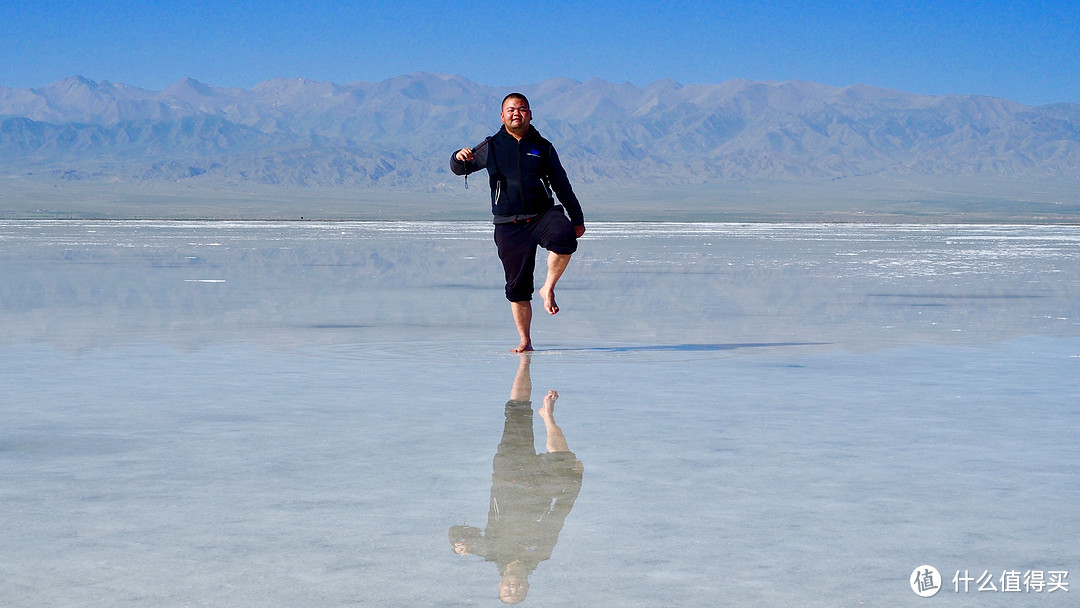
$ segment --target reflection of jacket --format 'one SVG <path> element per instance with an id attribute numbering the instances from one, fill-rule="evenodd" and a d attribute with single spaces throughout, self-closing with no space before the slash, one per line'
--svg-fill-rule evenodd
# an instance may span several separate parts
<path id="1" fill-rule="evenodd" d="M 506 408 L 506 420 L 502 439 L 493 462 L 491 498 L 482 554 L 486 560 L 495 562 L 501 573 L 511 561 L 519 560 L 530 573 L 540 562 L 550 558 L 566 518 L 571 510 L 580 490 L 582 475 L 580 468 L 575 467 L 576 457 L 570 452 L 536 454 L 534 446 L 531 404 L 511 401 Z"/>
<path id="2" fill-rule="evenodd" d="M 492 211 L 497 224 L 540 214 L 554 206 L 553 191 L 566 210 L 573 225 L 584 225 L 584 220 L 580 205 L 553 146 L 532 125 L 524 138 L 519 141 L 507 132 L 504 125 L 497 133 L 474 147 L 474 160 L 463 162 L 451 155 L 451 171 L 458 175 L 466 175 L 484 168 L 488 170 L 492 201 Z"/>

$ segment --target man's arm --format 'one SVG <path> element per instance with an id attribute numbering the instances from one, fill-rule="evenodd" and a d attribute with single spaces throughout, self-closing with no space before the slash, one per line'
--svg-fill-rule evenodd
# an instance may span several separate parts
<path id="1" fill-rule="evenodd" d="M 486 138 L 485 140 L 473 148 L 463 148 L 454 152 L 451 157 L 450 164 L 451 171 L 456 175 L 467 175 L 478 170 L 486 167 L 488 155 L 488 143 L 491 138 Z"/>
<path id="2" fill-rule="evenodd" d="M 548 171 L 551 183 L 551 187 L 566 210 L 572 223 L 578 231 L 579 238 L 583 232 L 584 222 L 581 206 L 574 192 L 553 145 L 550 150 Z"/>

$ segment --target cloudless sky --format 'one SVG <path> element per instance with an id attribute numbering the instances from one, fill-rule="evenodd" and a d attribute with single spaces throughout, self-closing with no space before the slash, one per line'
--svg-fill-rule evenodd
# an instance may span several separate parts
<path id="1" fill-rule="evenodd" d="M 458 74 L 485 85 L 502 86 L 533 83 L 553 77 L 592 78 L 643 85 L 669 77 L 684 84 L 718 83 L 734 78 L 780 81 L 796 79 L 838 86 L 860 83 L 925 94 L 974 94 L 1001 97 L 1029 104 L 1080 102 L 1080 0 L 1038 1 L 885 1 L 781 2 L 668 0 L 659 2 L 596 0 L 583 2 L 356 0 L 327 2 L 276 0 L 102 1 L 17 0 L 0 3 L 0 87 L 35 88 L 74 74 L 159 90 L 187 76 L 214 86 L 248 88 L 273 77 L 298 77 L 338 83 L 379 80 L 415 72 Z"/>

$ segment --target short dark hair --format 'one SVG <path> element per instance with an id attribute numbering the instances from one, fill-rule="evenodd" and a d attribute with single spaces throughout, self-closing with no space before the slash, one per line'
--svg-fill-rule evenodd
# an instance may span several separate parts
<path id="1" fill-rule="evenodd" d="M 525 95 L 516 92 L 512 92 L 504 97 L 500 105 L 500 109 L 504 106 L 508 100 L 513 99 L 518 99 L 524 102 L 527 107 L 530 107 L 529 101 Z"/>

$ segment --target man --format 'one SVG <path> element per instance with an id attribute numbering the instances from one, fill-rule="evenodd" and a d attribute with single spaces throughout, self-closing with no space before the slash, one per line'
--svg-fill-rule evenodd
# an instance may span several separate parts
<path id="1" fill-rule="evenodd" d="M 531 124 L 531 112 L 527 98 L 519 93 L 511 93 L 503 99 L 500 116 L 503 125 L 498 132 L 473 148 L 462 148 L 451 156 L 451 171 L 458 175 L 466 175 L 484 168 L 488 169 L 495 228 L 494 237 L 506 277 L 505 291 L 521 341 L 512 352 L 519 353 L 533 350 L 531 336 L 533 278 L 537 246 L 548 249 L 546 280 L 539 291 L 546 311 L 552 315 L 559 312 L 554 289 L 577 248 L 577 240 L 586 232 L 581 208 L 553 146 Z M 554 204 L 553 191 L 562 204 Z"/>

